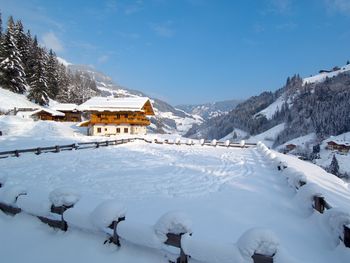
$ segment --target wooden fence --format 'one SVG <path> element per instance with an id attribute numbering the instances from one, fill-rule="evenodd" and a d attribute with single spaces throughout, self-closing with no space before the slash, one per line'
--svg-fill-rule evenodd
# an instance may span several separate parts
<path id="1" fill-rule="evenodd" d="M 132 142 L 136 140 L 141 140 L 147 143 L 165 144 L 172 145 L 185 145 L 190 146 L 195 145 L 194 140 L 184 141 L 172 141 L 166 139 L 162 141 L 158 139 L 151 140 L 144 138 L 138 137 L 134 137 L 136 138 L 131 138 L 115 140 L 111 140 L 90 142 L 82 142 L 64 145 L 58 145 L 46 147 L 40 147 L 24 149 L 19 149 L 7 151 L 0 152 L 0 159 L 10 157 L 20 157 L 24 153 L 33 153 L 39 155 L 43 153 L 58 153 L 62 151 L 68 151 L 95 148 L 113 146 L 127 143 Z M 246 143 L 243 145 L 239 143 L 226 142 L 218 141 L 213 140 L 213 141 L 204 140 L 198 144 L 204 146 L 220 147 L 245 148 L 255 146 L 257 145 L 253 143 Z"/>

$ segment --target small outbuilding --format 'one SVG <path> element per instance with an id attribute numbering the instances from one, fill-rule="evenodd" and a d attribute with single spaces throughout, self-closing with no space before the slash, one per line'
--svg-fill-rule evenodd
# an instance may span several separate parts
<path id="1" fill-rule="evenodd" d="M 62 112 L 47 108 L 42 108 L 33 112 L 30 116 L 35 120 L 46 120 L 57 121 L 61 121 L 65 116 L 66 115 Z"/>
<path id="2" fill-rule="evenodd" d="M 60 104 L 53 105 L 50 109 L 64 113 L 66 115 L 59 121 L 76 122 L 81 122 L 82 120 L 82 112 L 78 110 L 78 105 L 70 103 L 58 103 Z"/>

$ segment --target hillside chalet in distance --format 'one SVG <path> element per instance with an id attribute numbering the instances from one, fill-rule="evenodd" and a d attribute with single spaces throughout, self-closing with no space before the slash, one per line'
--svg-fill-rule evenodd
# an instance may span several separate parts
<path id="1" fill-rule="evenodd" d="M 146 134 L 146 127 L 150 125 L 150 121 L 146 116 L 155 115 L 150 99 L 146 97 L 132 97 L 116 98 L 94 97 L 79 106 L 79 110 L 89 114 L 89 120 L 79 124 L 79 126 L 88 127 L 88 134 L 93 136 L 98 135 L 103 136 L 127 134 L 134 135 L 142 135 Z"/>

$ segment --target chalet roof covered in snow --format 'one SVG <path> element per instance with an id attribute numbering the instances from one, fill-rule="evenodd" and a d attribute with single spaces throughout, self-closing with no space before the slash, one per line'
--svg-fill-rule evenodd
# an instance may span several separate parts
<path id="1" fill-rule="evenodd" d="M 126 97 L 120 98 L 98 97 L 93 97 L 84 103 L 79 105 L 78 109 L 82 111 L 101 111 L 99 112 L 108 111 L 112 112 L 127 111 L 139 111 L 146 112 L 147 115 L 154 115 L 154 111 L 151 103 L 149 97 Z M 148 105 L 149 110 L 144 109 Z"/>
<path id="2" fill-rule="evenodd" d="M 39 109 L 33 112 L 31 115 L 34 115 L 44 111 L 45 112 L 53 116 L 62 116 L 62 117 L 66 115 L 62 112 L 47 108 L 42 108 L 40 109 Z"/>
<path id="3" fill-rule="evenodd" d="M 57 104 L 56 104 L 51 107 L 50 108 L 57 111 L 77 111 L 78 109 L 78 105 L 71 103 L 59 103 Z"/>

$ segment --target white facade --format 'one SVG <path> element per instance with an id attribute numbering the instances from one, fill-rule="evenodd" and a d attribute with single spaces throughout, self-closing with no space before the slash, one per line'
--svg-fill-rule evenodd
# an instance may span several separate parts
<path id="1" fill-rule="evenodd" d="M 111 124 L 106 124 L 108 125 L 102 124 L 96 124 L 88 128 L 88 135 L 95 136 L 100 136 L 121 135 L 145 135 L 146 133 L 146 128 L 145 126 L 141 126 L 124 124 L 117 125 Z"/>

